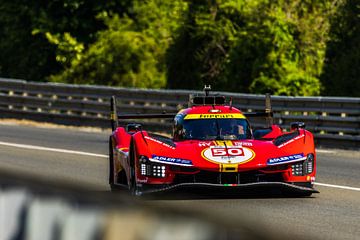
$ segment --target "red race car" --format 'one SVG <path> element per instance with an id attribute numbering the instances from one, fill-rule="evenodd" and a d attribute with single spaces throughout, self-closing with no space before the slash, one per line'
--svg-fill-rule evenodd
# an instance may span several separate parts
<path id="1" fill-rule="evenodd" d="M 218 188 L 240 192 L 244 189 L 275 187 L 283 192 L 293 193 L 297 196 L 309 196 L 316 191 L 313 187 L 316 170 L 316 158 L 313 135 L 305 129 L 305 124 L 301 122 L 291 123 L 291 132 L 283 132 L 279 126 L 272 123 L 272 114 L 270 100 L 270 95 L 266 97 L 264 112 L 243 112 L 232 106 L 232 101 L 226 102 L 226 98 L 222 96 L 213 96 L 209 94 L 209 88 L 205 88 L 205 94 L 190 98 L 190 107 L 173 114 L 146 114 L 118 115 L 116 109 L 116 98 L 112 97 L 111 104 L 112 114 L 112 132 L 109 142 L 109 183 L 112 190 L 124 186 L 136 195 L 186 187 Z M 118 127 L 118 119 L 143 119 L 146 118 L 173 118 L 173 134 L 171 138 L 143 130 L 141 124 L 131 123 L 124 127 Z M 261 117 L 267 119 L 267 126 L 260 128 L 252 129 L 248 118 Z"/>

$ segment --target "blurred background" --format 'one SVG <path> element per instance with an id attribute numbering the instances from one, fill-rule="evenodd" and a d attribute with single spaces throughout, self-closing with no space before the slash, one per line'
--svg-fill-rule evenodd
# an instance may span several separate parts
<path id="1" fill-rule="evenodd" d="M 357 239 L 360 234 L 360 181 L 358 171 L 360 167 L 360 80 L 360 2 L 355 0 L 155 0 L 0 0 L 0 167 L 0 240 L 127 239 Z M 201 90 L 205 84 L 211 84 L 214 90 L 236 93 L 234 105 L 249 112 L 263 109 L 263 95 L 246 95 L 272 93 L 277 122 L 287 128 L 290 122 L 307 119 L 308 129 L 315 133 L 316 141 L 330 149 L 317 149 L 318 165 L 316 187 L 321 193 L 309 198 L 293 198 L 269 195 L 246 195 L 224 196 L 212 191 L 209 196 L 179 195 L 169 198 L 140 199 L 129 196 L 126 192 L 110 193 L 107 181 L 108 174 L 109 100 L 110 95 L 121 95 L 121 108 L 125 113 L 142 111 L 148 113 L 178 110 L 186 104 L 190 91 L 181 91 L 177 89 Z M 156 123 L 161 129 L 172 124 Z M 75 125 L 78 127 L 60 126 L 55 124 Z M 292 96 L 318 96 L 295 98 Z"/>
<path id="2" fill-rule="evenodd" d="M 159 0 L 113 0 L 109 1 L 59 0 L 40 1 L 36 0 L 1 0 L 0 5 L 0 76 L 6 78 L 86 84 L 149 88 L 200 89 L 206 84 L 210 84 L 218 90 L 248 93 L 271 93 L 277 95 L 306 96 L 335 96 L 360 97 L 360 87 L 358 76 L 360 72 L 360 14 L 360 3 L 356 0 L 186 0 L 163 1 Z"/>

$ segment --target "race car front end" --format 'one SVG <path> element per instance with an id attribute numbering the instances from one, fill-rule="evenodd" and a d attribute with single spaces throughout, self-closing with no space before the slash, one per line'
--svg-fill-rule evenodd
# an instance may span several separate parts
<path id="1" fill-rule="evenodd" d="M 171 146 L 152 137 L 146 136 L 148 147 L 155 141 L 161 142 L 155 148 L 159 151 L 154 150 L 149 154 L 144 154 L 137 156 L 138 163 L 136 169 L 138 193 L 149 193 L 182 188 L 212 188 L 223 189 L 241 192 L 242 189 L 252 189 L 268 187 L 279 189 L 283 191 L 290 192 L 305 196 L 317 192 L 313 187 L 315 176 L 316 161 L 314 152 L 301 152 L 294 154 L 288 154 L 289 150 L 296 146 L 296 141 L 286 147 L 282 146 L 280 150 L 271 141 L 261 142 L 255 140 L 239 141 L 198 141 L 184 142 L 176 146 Z M 277 152 L 273 154 L 268 153 L 276 150 Z M 190 145 L 196 146 L 190 149 Z"/>
<path id="2" fill-rule="evenodd" d="M 242 193 L 242 189 L 272 187 L 282 191 L 292 191 L 299 195 L 308 196 L 317 191 L 313 187 L 316 170 L 316 159 L 313 135 L 305 129 L 305 124 L 300 122 L 292 123 L 290 131 L 286 133 L 277 125 L 273 124 L 270 97 L 266 97 L 264 112 L 243 112 L 232 106 L 232 100 L 226 105 L 224 96 L 210 96 L 206 87 L 204 96 L 190 97 L 188 108 L 181 110 L 174 115 L 164 114 L 130 115 L 119 116 L 113 111 L 114 120 L 113 129 L 117 128 L 117 116 L 122 119 L 153 118 L 166 118 L 173 117 L 173 133 L 171 138 L 143 131 L 140 125 L 128 134 L 128 143 L 122 144 L 117 141 L 117 149 L 125 146 L 128 150 L 120 164 L 125 171 L 127 178 L 125 182 L 131 191 L 136 194 L 148 193 L 183 188 L 209 188 L 224 189 Z M 264 117 L 268 124 L 258 130 L 253 128 L 250 124 L 248 117 Z M 127 139 L 120 133 L 114 139 Z"/>
<path id="3" fill-rule="evenodd" d="M 240 171 L 234 172 L 233 169 L 228 168 L 221 171 L 217 170 L 203 169 L 187 166 L 182 166 L 170 164 L 163 164 L 149 160 L 145 160 L 145 157 L 142 158 L 139 169 L 138 181 L 139 193 L 147 193 L 156 192 L 186 187 L 223 188 L 237 190 L 249 188 L 275 187 L 296 193 L 302 193 L 307 196 L 317 191 L 312 188 L 312 184 L 314 179 L 313 173 L 310 166 L 313 158 L 309 157 L 302 161 L 290 164 L 285 164 L 262 168 L 255 170 Z"/>

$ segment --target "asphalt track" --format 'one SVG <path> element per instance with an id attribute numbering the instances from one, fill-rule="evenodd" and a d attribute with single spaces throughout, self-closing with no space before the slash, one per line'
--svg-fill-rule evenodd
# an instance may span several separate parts
<path id="1" fill-rule="evenodd" d="M 315 239 L 360 239 L 360 151 L 347 151 L 330 149 L 324 150 L 320 149 L 317 154 L 317 168 L 316 188 L 321 192 L 308 198 L 291 198 L 271 196 L 254 197 L 250 196 L 232 197 L 217 196 L 214 192 L 214 197 L 146 200 L 144 204 L 188 209 L 196 211 L 211 212 L 213 216 L 217 216 L 219 221 L 223 219 L 240 219 L 254 225 L 261 231 L 268 231 L 274 234 L 280 232 L 284 235 L 305 237 Z M 108 191 L 107 178 L 107 141 L 109 132 L 86 132 L 73 129 L 42 128 L 27 126 L 0 124 L 0 169 L 27 175 L 31 175 L 58 182 L 81 184 L 91 191 Z"/>

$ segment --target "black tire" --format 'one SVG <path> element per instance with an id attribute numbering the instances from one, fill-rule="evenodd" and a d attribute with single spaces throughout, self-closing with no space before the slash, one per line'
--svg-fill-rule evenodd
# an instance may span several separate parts
<path id="1" fill-rule="evenodd" d="M 112 139 L 110 136 L 109 143 L 109 177 L 108 182 L 109 180 L 110 190 L 112 191 L 116 190 L 116 187 L 114 183 L 114 170 L 113 153 L 113 146 Z"/>
<path id="2" fill-rule="evenodd" d="M 129 185 L 130 189 L 132 195 L 136 195 L 137 196 L 141 194 L 141 188 L 137 185 L 136 180 L 135 163 L 135 150 L 133 142 L 133 139 L 130 144 L 129 154 L 130 160 L 130 181 Z"/>
<path id="3" fill-rule="evenodd" d="M 111 191 L 117 191 L 127 186 L 128 185 L 125 170 L 120 171 L 115 180 L 114 173 L 114 155 L 113 148 L 114 150 L 113 143 L 111 138 L 110 136 L 109 145 L 109 183 Z"/>

